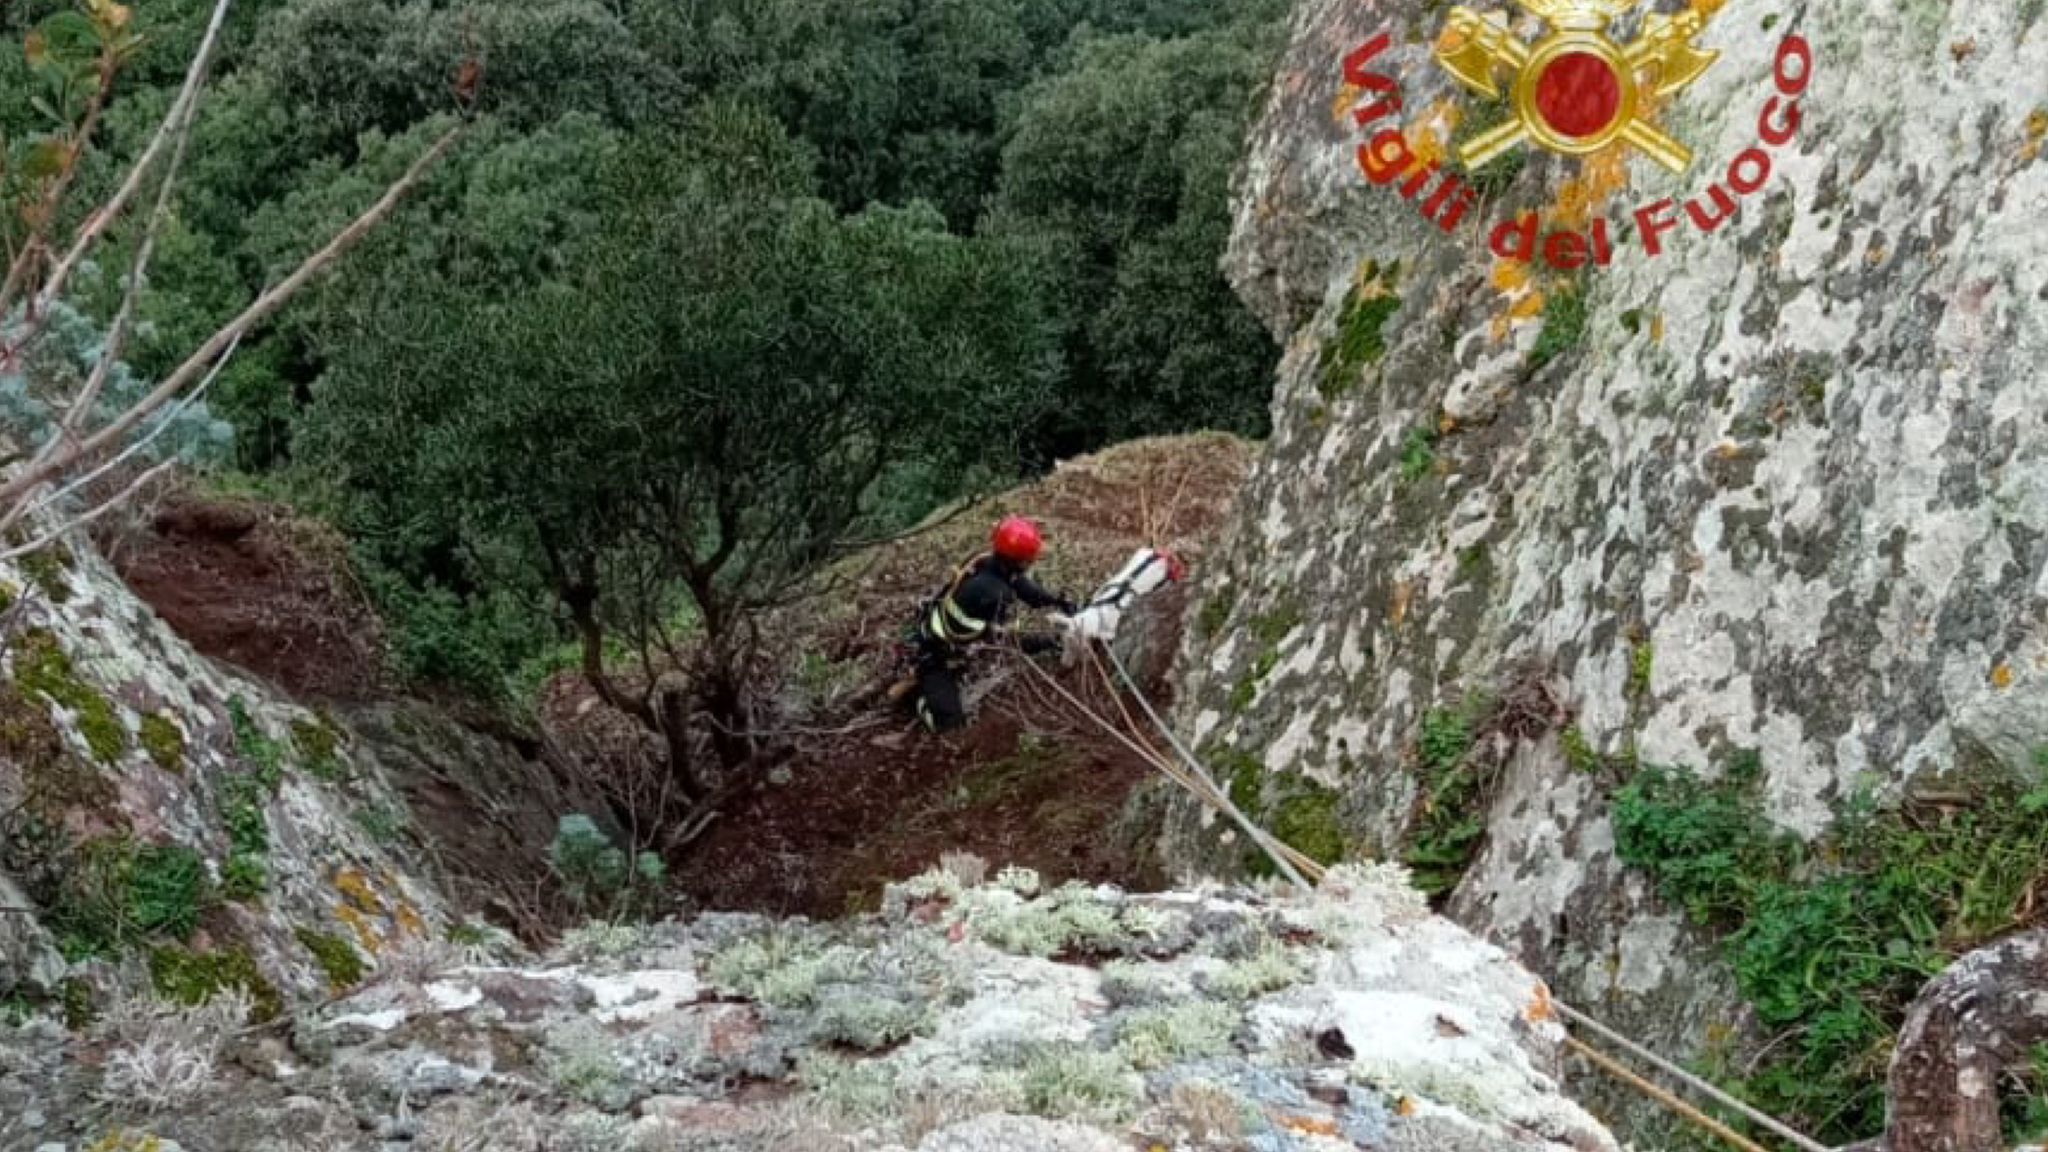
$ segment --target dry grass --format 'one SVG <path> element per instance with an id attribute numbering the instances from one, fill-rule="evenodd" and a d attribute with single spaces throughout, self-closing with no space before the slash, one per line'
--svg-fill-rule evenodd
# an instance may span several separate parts
<path id="1" fill-rule="evenodd" d="M 100 1093 L 106 1103 L 151 1113 L 174 1108 L 191 1101 L 212 1087 L 225 1045 L 247 1024 L 253 1005 L 245 993 L 235 990 L 219 994 L 203 1006 L 181 1011 L 152 1011 L 132 1001 L 111 1008 L 101 1025 L 101 1035 L 113 1045 L 103 1065 Z"/>

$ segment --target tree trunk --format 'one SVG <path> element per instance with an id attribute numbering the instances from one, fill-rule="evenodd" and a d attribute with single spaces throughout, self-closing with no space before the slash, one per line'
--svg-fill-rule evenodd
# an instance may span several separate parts
<path id="1" fill-rule="evenodd" d="M 1996 1152 L 2003 1147 L 1999 1092 L 2001 1076 L 2023 1064 L 2031 1047 L 2048 1041 L 2048 932 L 2035 930 L 1968 955 L 1930 983 L 1908 1014 L 1890 1070 L 1891 1113 L 1886 1135 L 1887 1152 Z"/>
<path id="2" fill-rule="evenodd" d="M 706 789 L 694 770 L 694 756 L 689 744 L 689 718 L 688 695 L 681 685 L 666 682 L 657 688 L 657 707 L 660 719 L 660 728 L 666 747 L 669 773 L 692 809 L 698 807 L 704 799 Z"/>

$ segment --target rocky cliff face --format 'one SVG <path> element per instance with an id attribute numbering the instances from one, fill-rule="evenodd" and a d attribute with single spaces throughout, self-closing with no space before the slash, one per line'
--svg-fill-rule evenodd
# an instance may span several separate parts
<path id="1" fill-rule="evenodd" d="M 945 868 L 889 889 L 881 915 L 827 925 L 724 914 L 642 928 L 594 926 L 571 934 L 557 953 L 518 965 L 413 953 L 352 997 L 299 1017 L 291 1028 L 219 1039 L 220 1021 L 187 1016 L 144 1027 L 113 1021 L 68 1047 L 39 1027 L 0 1033 L 0 1145 L 110 1148 L 312 1152 L 364 1148 L 781 1152 L 795 1147 L 933 1152 L 1112 1152 L 1130 1147 L 1311 1152 L 1345 1149 L 1614 1152 L 1613 1138 L 1556 1087 L 1560 1030 L 1542 984 L 1500 952 L 1433 915 L 1397 869 L 1339 869 L 1313 897 L 1212 887 L 1145 898 L 1077 885 L 1041 893 L 1035 874 L 953 857 Z M 203 1073 L 173 1077 L 173 1052 L 204 1065 Z M 27 1110 L 42 1118 L 35 1134 L 15 1123 Z"/>
<path id="2" fill-rule="evenodd" d="M 390 954 L 458 926 L 450 897 L 480 908 L 497 879 L 532 884 L 559 814 L 579 807 L 516 747 L 412 702 L 357 703 L 326 712 L 300 705 L 266 683 L 205 658 L 177 636 L 81 541 L 0 568 L 0 1003 L 59 1003 L 76 1024 L 138 988 L 187 1004 L 235 988 L 251 996 L 264 1017 L 359 982 Z"/>
<path id="3" fill-rule="evenodd" d="M 1757 767 L 1768 812 L 1784 829 L 1812 838 L 1863 783 L 1889 793 L 1966 768 L 2031 773 L 2048 728 L 2048 264 L 2041 256 L 2048 197 L 2048 20 L 2039 4 L 1997 0 L 1715 0 L 1699 42 L 1723 57 L 1656 114 L 1699 158 L 1681 178 L 1637 155 L 1571 162 L 1531 152 L 1519 173 L 1496 167 L 1467 226 L 1450 236 L 1360 170 L 1358 146 L 1393 124 L 1425 160 L 1474 135 L 1486 113 L 1431 58 L 1446 6 L 1399 0 L 1304 0 L 1245 171 L 1229 274 L 1288 346 L 1273 411 L 1276 425 L 1187 648 L 1180 720 L 1252 803 L 1333 844 L 1398 855 L 1426 817 L 1430 714 L 1458 709 L 1470 692 L 1535 695 L 1554 716 L 1497 730 L 1502 773 L 1476 860 L 1450 876 L 1453 915 L 1558 981 L 1561 994 L 1630 1022 L 1673 1049 L 1694 1050 L 1729 1000 L 1725 980 L 1686 924 L 1618 862 L 1599 773 L 1573 770 L 1600 761 L 1672 765 L 1714 778 L 1737 762 Z M 1543 233 L 1609 219 L 1612 263 L 1569 271 L 1489 254 L 1494 228 L 1536 210 Z M 1361 129 L 1354 114 L 1387 93 L 1345 83 L 1343 60 L 1385 30 L 1390 44 L 1366 66 L 1399 87 L 1401 111 Z M 1168 839 L 1187 863 L 1237 858 L 1223 825 L 1187 808 Z M 1774 66 L 1790 35 L 1810 45 L 1812 64 L 1792 135 Z M 1709 235 L 1688 213 L 1719 214 L 1713 189 L 1756 185 L 1752 147 L 1767 153 L 1768 174 Z"/>

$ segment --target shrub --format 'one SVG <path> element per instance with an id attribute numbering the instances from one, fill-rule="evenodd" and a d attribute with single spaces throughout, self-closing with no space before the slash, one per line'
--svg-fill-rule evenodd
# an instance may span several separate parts
<path id="1" fill-rule="evenodd" d="M 1895 1033 L 1918 990 L 1952 960 L 2027 919 L 2030 894 L 2048 882 L 2048 788 L 2026 793 L 2004 781 L 1975 782 L 1969 807 L 1850 812 L 1823 842 L 1809 848 L 1776 831 L 1762 815 L 1757 757 L 1744 754 L 1721 781 L 1709 783 L 1672 770 L 1646 769 L 1617 796 L 1612 817 L 1622 860 L 1649 873 L 1662 895 L 1700 920 L 1729 928 L 1725 948 L 1740 991 L 1766 1025 L 1783 1036 L 1738 1087 L 1756 1104 L 1841 1144 L 1875 1135 L 1884 1126 L 1884 1082 Z"/>
<path id="2" fill-rule="evenodd" d="M 1792 848 L 1770 827 L 1750 799 L 1730 788 L 1712 785 L 1684 772 L 1652 767 L 1643 770 L 1616 796 L 1612 814 L 1617 852 L 1623 861 L 1647 870 L 1656 880 L 1661 896 L 1685 909 L 1698 924 L 1741 913 L 1748 906 L 1754 883 L 1784 874 Z"/>
<path id="3" fill-rule="evenodd" d="M 587 815 L 575 814 L 560 818 L 557 835 L 550 848 L 551 866 L 569 898 L 584 912 L 601 912 L 611 919 L 629 919 L 652 910 L 666 885 L 666 868 L 659 856 L 645 851 L 629 859 L 624 851 L 618 849 Z"/>

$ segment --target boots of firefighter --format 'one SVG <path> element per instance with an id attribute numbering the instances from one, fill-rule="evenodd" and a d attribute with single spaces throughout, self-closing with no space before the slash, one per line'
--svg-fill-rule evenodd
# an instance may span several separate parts
<path id="1" fill-rule="evenodd" d="M 930 653 L 919 663 L 916 708 L 919 719 L 929 732 L 940 734 L 955 731 L 964 726 L 967 720 L 960 679 L 961 666 L 959 661 L 943 654 Z"/>

